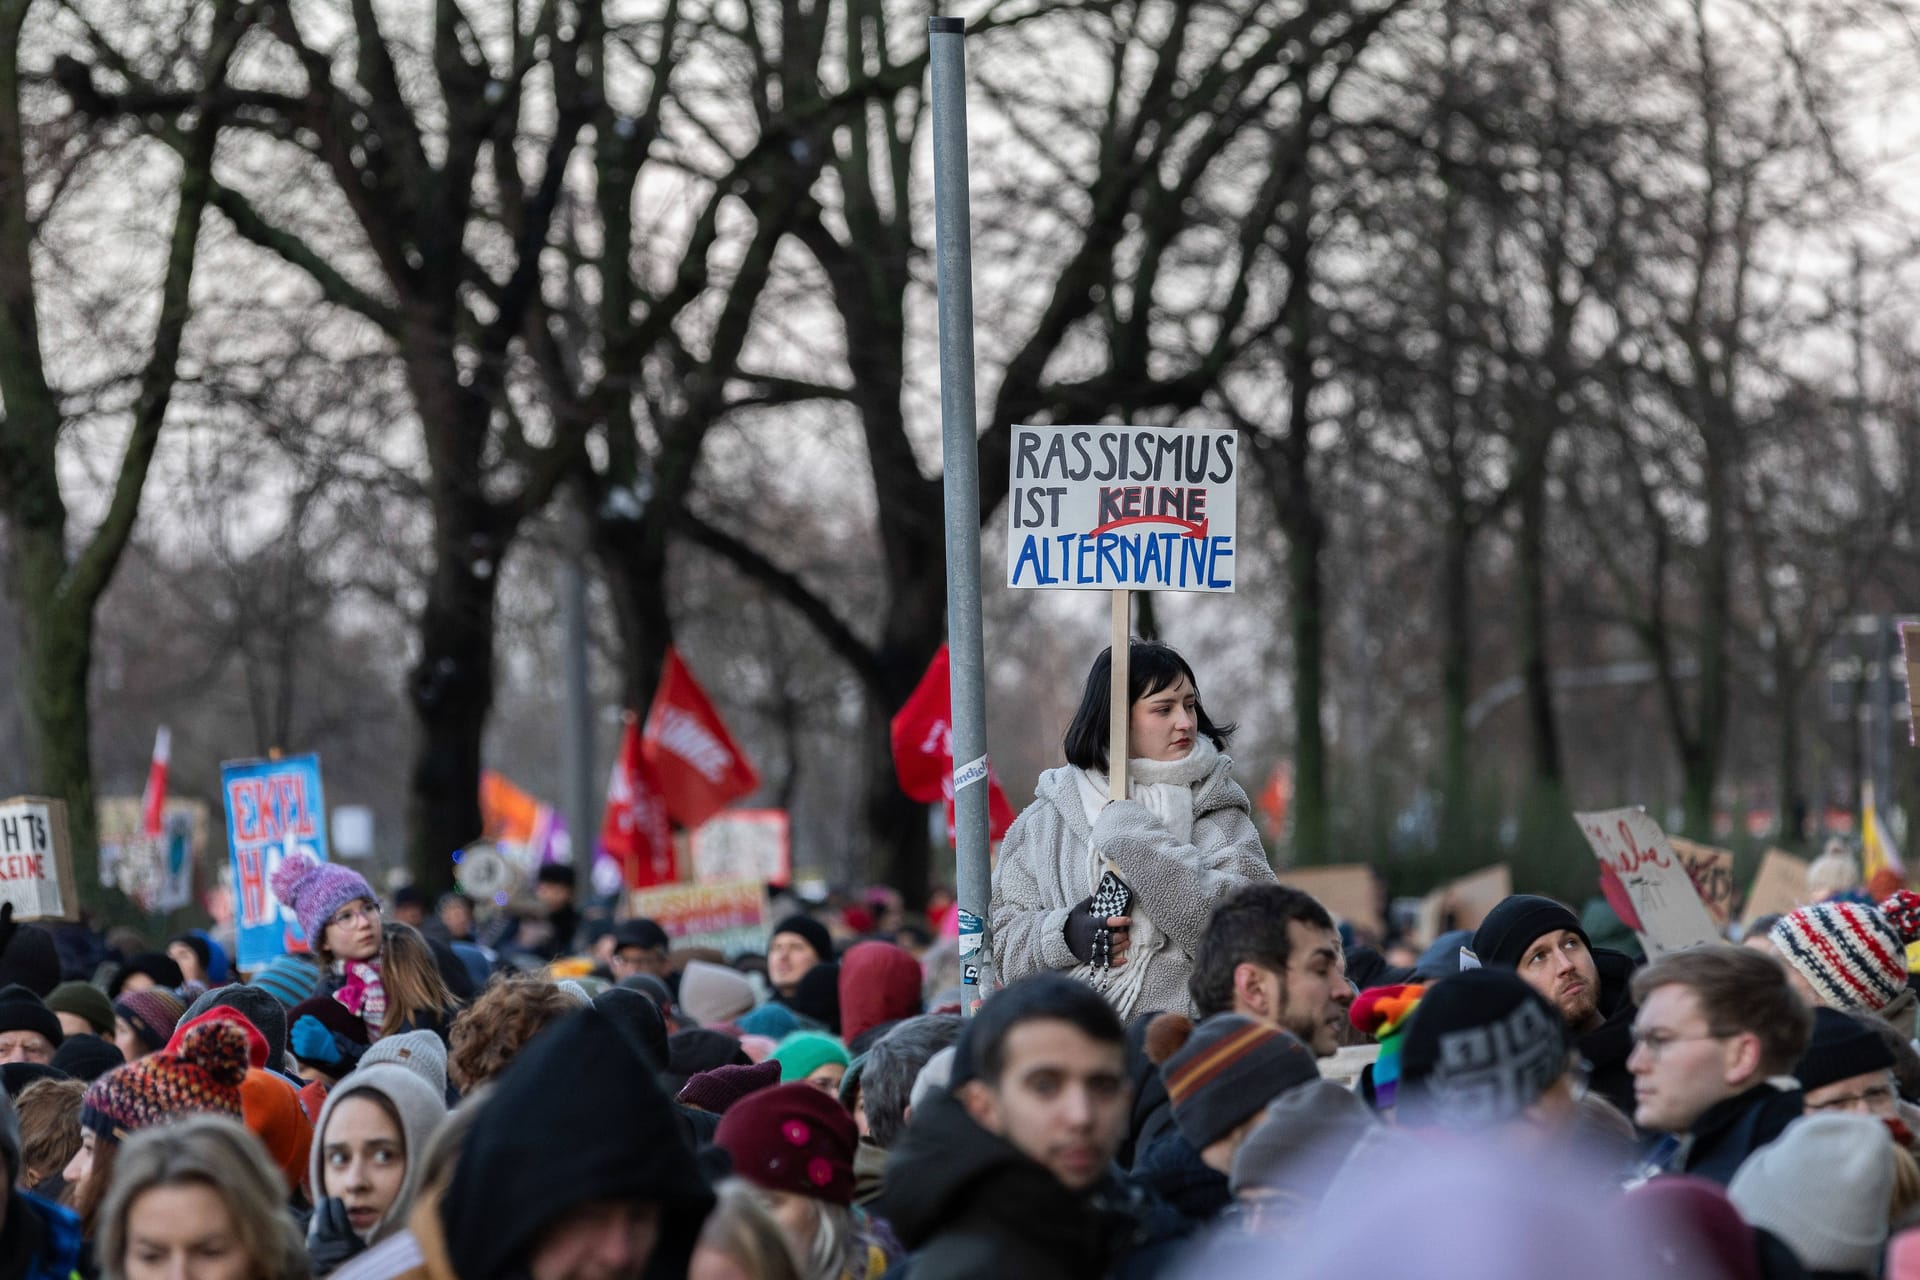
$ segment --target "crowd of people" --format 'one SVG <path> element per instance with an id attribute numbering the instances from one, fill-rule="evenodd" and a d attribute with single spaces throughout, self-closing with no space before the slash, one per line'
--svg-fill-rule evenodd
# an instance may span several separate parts
<path id="1" fill-rule="evenodd" d="M 138 936 L 0 921 L 0 1277 L 421 1280 L 880 1280 L 1399 1275 L 1447 1280 L 1920 1278 L 1920 1057 L 1906 947 L 1920 936 L 1920 896 L 1901 888 L 1876 900 L 1843 874 L 1798 910 L 1753 922 L 1740 939 L 1642 958 L 1597 943 L 1593 924 L 1550 897 L 1517 894 L 1423 949 L 1361 935 L 1269 870 L 1192 673 L 1170 649 L 1134 646 L 1128 799 L 1108 798 L 1104 667 L 1095 667 L 1066 752 L 999 852 L 990 916 L 999 978 L 987 991 L 965 985 L 950 918 L 909 918 L 887 890 L 831 906 L 785 897 L 763 953 L 728 955 L 680 946 L 645 918 L 597 928 L 575 911 L 570 870 L 544 869 L 535 927 L 490 928 L 465 897 L 380 896 L 353 868 L 291 856 L 272 879 L 311 947 L 242 977 L 217 936 L 193 931 L 154 949 Z"/>

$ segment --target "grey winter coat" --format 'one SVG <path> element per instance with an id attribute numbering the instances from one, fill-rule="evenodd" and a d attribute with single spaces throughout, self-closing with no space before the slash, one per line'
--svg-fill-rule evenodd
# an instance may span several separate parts
<path id="1" fill-rule="evenodd" d="M 1131 799 L 1106 804 L 1090 830 L 1078 789 L 1077 769 L 1066 765 L 1041 774 L 1035 798 L 1007 832 L 993 876 L 991 919 L 997 975 L 1004 983 L 1044 970 L 1072 971 L 1079 964 L 1066 943 L 1065 924 L 1073 908 L 1090 896 L 1088 843 L 1092 841 L 1118 873 L 1168 942 L 1151 956 L 1133 1012 L 1166 1011 L 1193 1013 L 1188 987 L 1194 954 L 1215 906 L 1238 887 L 1276 880 L 1251 818 L 1249 797 L 1230 776 L 1231 760 L 1222 754 L 1207 777 L 1194 785 L 1192 844 L 1181 844 L 1145 806 Z"/>

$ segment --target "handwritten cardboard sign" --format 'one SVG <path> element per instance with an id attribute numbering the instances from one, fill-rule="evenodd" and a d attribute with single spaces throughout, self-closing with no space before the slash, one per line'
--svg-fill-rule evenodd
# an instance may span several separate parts
<path id="1" fill-rule="evenodd" d="M 1717 928 L 1724 928 L 1731 920 L 1735 894 L 1733 876 L 1734 854 L 1729 850 L 1701 844 L 1678 836 L 1671 836 L 1669 842 L 1693 881 L 1697 892 Z"/>
<path id="2" fill-rule="evenodd" d="M 739 880 L 712 884 L 662 886 L 634 891 L 630 897 L 631 913 L 656 921 L 677 948 L 713 948 L 728 955 L 765 950 L 768 940 L 767 902 L 764 884 L 757 880 Z"/>
<path id="3" fill-rule="evenodd" d="M 1436 888 L 1422 900 L 1415 924 L 1415 938 L 1422 947 L 1431 945 L 1446 928 L 1475 930 L 1493 907 L 1513 893 L 1511 868 L 1508 864 L 1500 863 L 1469 874 Z"/>
<path id="4" fill-rule="evenodd" d="M 791 883 L 790 819 L 786 810 L 766 809 L 724 810 L 692 832 L 691 845 L 694 879 L 700 884 L 710 884 L 741 880 L 783 884 Z"/>
<path id="5" fill-rule="evenodd" d="M 229 761 L 220 766 L 236 908 L 237 965 L 245 971 L 261 968 L 285 952 L 306 950 L 308 943 L 293 912 L 282 906 L 272 892 L 271 877 L 286 857 L 298 851 L 323 862 L 328 860 L 326 811 L 318 756 L 312 754 L 273 760 Z"/>
<path id="6" fill-rule="evenodd" d="M 1337 918 L 1379 936 L 1385 929 L 1378 908 L 1378 895 L 1371 868 L 1362 864 L 1289 868 L 1276 873 L 1280 883 L 1300 890 L 1315 898 Z"/>
<path id="7" fill-rule="evenodd" d="M 1623 891 L 1631 912 L 1622 917 L 1636 932 L 1650 957 L 1720 940 L 1720 935 L 1685 866 L 1659 825 L 1639 807 L 1574 814 L 1601 866 L 1603 886 L 1610 876 Z"/>
<path id="8" fill-rule="evenodd" d="M 1237 432 L 1226 430 L 1111 426 L 1014 427 L 1009 498 L 1008 586 L 1018 588 L 1128 589 L 1232 592 L 1236 574 Z"/>
<path id="9" fill-rule="evenodd" d="M 0 803 L 0 903 L 11 903 L 15 920 L 77 919 L 79 902 L 73 874 L 66 808 L 63 800 L 43 797 L 16 797 Z"/>
<path id="10" fill-rule="evenodd" d="M 1813 898 L 1808 885 L 1809 862 L 1771 847 L 1766 851 L 1748 894 L 1742 922 L 1748 924 L 1763 915 L 1786 913 L 1810 902 Z"/>

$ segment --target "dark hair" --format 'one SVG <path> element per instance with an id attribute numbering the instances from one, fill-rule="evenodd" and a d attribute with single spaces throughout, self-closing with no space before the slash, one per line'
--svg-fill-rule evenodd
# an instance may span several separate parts
<path id="1" fill-rule="evenodd" d="M 1332 932 L 1336 926 L 1327 909 L 1309 894 L 1283 885 L 1260 883 L 1242 887 L 1216 906 L 1199 942 L 1189 980 L 1189 992 L 1201 1018 L 1232 1011 L 1234 992 L 1234 972 L 1241 963 L 1253 963 L 1284 974 L 1291 954 L 1289 923 L 1295 921 Z"/>
<path id="2" fill-rule="evenodd" d="M 1062 742 L 1067 761 L 1078 768 L 1107 771 L 1110 722 L 1111 647 L 1101 651 L 1089 671 L 1082 699 Z M 1195 687 L 1195 715 L 1198 731 L 1223 750 L 1236 725 L 1216 725 L 1209 718 L 1200 699 L 1198 682 L 1187 662 L 1171 647 L 1147 641 L 1133 640 L 1129 643 L 1128 684 L 1129 705 L 1171 686 L 1184 676 Z"/>
<path id="3" fill-rule="evenodd" d="M 1006 1066 L 1005 1043 L 1010 1032 L 1023 1023 L 1041 1020 L 1064 1021 L 1094 1040 L 1125 1048 L 1125 1031 L 1112 1006 L 1088 985 L 1058 972 L 1042 972 L 1017 981 L 986 1000 L 959 1040 L 951 1083 L 955 1087 L 973 1078 L 996 1088 Z"/>
<path id="4" fill-rule="evenodd" d="M 1718 1036 L 1751 1033 L 1759 1039 L 1762 1054 L 1760 1075 L 1789 1074 L 1804 1053 L 1812 1034 L 1813 1014 L 1791 985 L 1784 964 L 1753 949 L 1712 943 L 1659 957 L 1632 977 L 1631 992 L 1634 1003 L 1643 1005 L 1654 990 L 1667 985 L 1684 985 L 1693 991 L 1711 1031 Z"/>
<path id="5" fill-rule="evenodd" d="M 861 1105 L 868 1121 L 870 1139 L 883 1150 L 891 1147 L 904 1131 L 912 1086 L 929 1059 L 955 1041 L 962 1030 L 962 1019 L 952 1015 L 923 1015 L 902 1021 L 874 1045 L 861 1072 Z"/>

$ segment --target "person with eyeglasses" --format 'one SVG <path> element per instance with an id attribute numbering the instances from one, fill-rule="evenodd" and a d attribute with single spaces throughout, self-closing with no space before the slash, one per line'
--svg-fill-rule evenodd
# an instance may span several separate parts
<path id="1" fill-rule="evenodd" d="M 1899 1096 L 1894 1071 L 1895 1059 L 1884 1039 L 1857 1016 L 1822 1007 L 1814 1011 L 1814 1028 L 1810 1044 L 1793 1072 L 1805 1094 L 1805 1108 L 1808 1113 L 1854 1113 L 1884 1120 L 1899 1118 Z"/>
<path id="2" fill-rule="evenodd" d="M 1726 1185 L 1750 1155 L 1778 1137 L 1804 1110 L 1804 1096 L 1791 1074 L 1806 1049 L 1814 1026 L 1812 1013 L 1796 993 L 1781 963 L 1752 949 L 1716 943 L 1662 956 L 1635 975 L 1631 992 L 1638 1007 L 1628 1065 L 1635 1079 L 1635 1125 L 1670 1137 L 1655 1154 L 1653 1164 L 1662 1171 L 1696 1175 Z"/>

